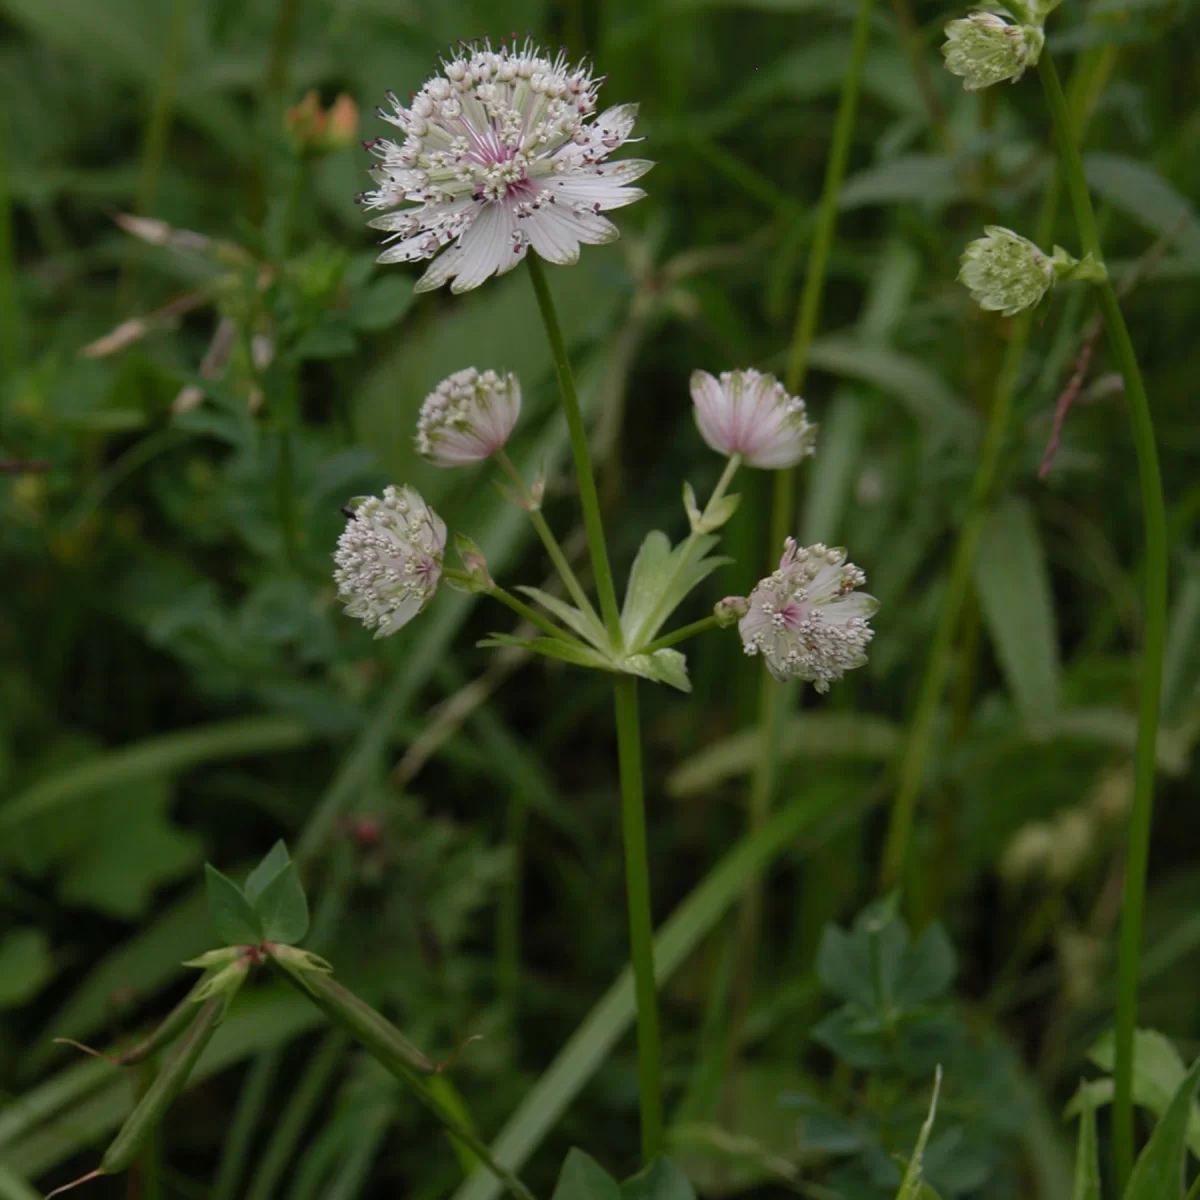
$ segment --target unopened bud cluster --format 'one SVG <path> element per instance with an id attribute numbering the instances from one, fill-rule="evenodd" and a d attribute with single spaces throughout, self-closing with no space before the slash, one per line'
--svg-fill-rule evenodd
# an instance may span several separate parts
<path id="1" fill-rule="evenodd" d="M 982 308 L 1009 316 L 1037 305 L 1057 281 L 1077 279 L 1100 283 L 1106 276 L 1105 268 L 1089 254 L 1079 261 L 1058 245 L 1049 256 L 1027 239 L 1001 226 L 985 226 L 985 236 L 970 242 L 962 256 L 959 277 Z"/>
<path id="2" fill-rule="evenodd" d="M 996 13 L 976 10 L 966 18 L 949 22 L 945 28 L 947 40 L 942 48 L 948 71 L 962 78 L 965 91 L 976 91 L 1006 80 L 1017 82 L 1028 68 L 1036 64 L 1043 48 L 1045 37 L 1040 25 L 1011 23 Z"/>

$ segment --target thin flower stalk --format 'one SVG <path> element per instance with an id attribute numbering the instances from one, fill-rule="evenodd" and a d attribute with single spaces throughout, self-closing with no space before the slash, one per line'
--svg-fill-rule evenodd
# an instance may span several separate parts
<path id="1" fill-rule="evenodd" d="M 1138 468 L 1145 541 L 1145 589 L 1138 729 L 1134 760 L 1134 793 L 1127 841 L 1126 866 L 1118 956 L 1113 1136 L 1118 1194 L 1123 1194 L 1134 1165 L 1133 1079 L 1133 1047 L 1137 1013 L 1139 961 L 1154 794 L 1156 737 L 1159 720 L 1166 636 L 1168 589 L 1168 553 L 1166 516 L 1152 415 L 1133 347 L 1112 283 L 1106 278 L 1097 285 L 1109 345 L 1122 376 Z M 1070 110 L 1050 52 L 1044 51 L 1037 65 L 1053 122 L 1063 174 L 1084 251 L 1102 262 L 1098 232 Z"/>
<path id="2" fill-rule="evenodd" d="M 540 497 L 533 495 L 515 465 L 504 451 L 498 451 L 494 457 L 512 483 L 521 506 L 526 512 L 565 588 L 580 611 L 599 622 L 599 617 L 557 539 L 540 511 Z"/>

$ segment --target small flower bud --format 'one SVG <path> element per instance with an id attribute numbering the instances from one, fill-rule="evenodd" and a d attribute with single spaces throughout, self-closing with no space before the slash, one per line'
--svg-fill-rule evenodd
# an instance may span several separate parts
<path id="1" fill-rule="evenodd" d="M 713 614 L 718 624 L 722 628 L 732 626 L 748 613 L 750 605 L 749 598 L 737 596 L 728 596 L 717 602 L 714 606 Z"/>
<path id="2" fill-rule="evenodd" d="M 702 436 L 711 448 L 727 456 L 740 455 L 747 465 L 763 469 L 784 469 L 794 466 L 814 451 L 816 427 L 808 422 L 804 400 L 790 396 L 774 376 L 749 369 L 722 373 L 719 380 L 708 373 L 697 370 L 691 376 L 691 392 L 695 407 L 695 418 Z"/>
<path id="3" fill-rule="evenodd" d="M 1044 42 L 1044 34 L 1038 26 L 1024 24 L 1011 24 L 1001 16 L 987 11 L 975 11 L 967 18 L 949 22 L 945 28 L 947 40 L 941 49 L 950 72 L 963 78 L 965 91 L 977 91 L 1007 79 L 1018 81 L 1026 70 L 1038 61 Z"/>
<path id="4" fill-rule="evenodd" d="M 959 278 L 983 309 L 998 312 L 1010 317 L 1023 310 L 1037 305 L 1057 279 L 1054 262 L 1032 242 L 1003 227 L 985 226 L 985 236 L 971 242 L 962 254 Z"/>
<path id="5" fill-rule="evenodd" d="M 445 524 L 413 488 L 388 486 L 381 497 L 365 497 L 352 502 L 352 513 L 336 548 L 334 578 L 346 613 L 376 631 L 376 637 L 390 636 L 423 610 L 435 592 L 441 576 L 446 535 Z"/>
<path id="6" fill-rule="evenodd" d="M 780 681 L 797 678 L 812 682 L 819 693 L 827 691 L 830 683 L 841 679 L 845 671 L 866 664 L 866 648 L 874 634 L 867 621 L 879 608 L 875 597 L 854 590 L 867 581 L 863 571 L 846 560 L 846 551 L 819 543 L 804 548 L 788 537 L 778 571 L 760 581 L 749 597 L 748 610 L 738 623 L 746 655 L 762 655 L 770 673 Z"/>
<path id="7" fill-rule="evenodd" d="M 200 983 L 192 994 L 192 1000 L 200 1003 L 216 997 L 222 997 L 228 1004 L 240 989 L 248 975 L 255 957 L 248 953 L 239 952 L 239 957 Z"/>
<path id="8" fill-rule="evenodd" d="M 309 951 L 283 944 L 270 944 L 266 949 L 269 957 L 281 967 L 296 977 L 311 974 L 330 974 L 333 969 L 331 964 L 323 958 Z"/>
<path id="9" fill-rule="evenodd" d="M 466 590 L 476 593 L 491 593 L 494 589 L 494 582 L 490 574 L 486 560 L 480 548 L 469 538 L 462 534 L 455 534 L 455 545 L 468 581 Z"/>
<path id="10" fill-rule="evenodd" d="M 437 466 L 448 467 L 471 465 L 486 459 L 505 446 L 519 415 L 521 396 L 518 380 L 512 373 L 501 376 L 491 369 L 481 373 L 473 367 L 449 375 L 426 399 L 420 412 L 416 442 L 418 452 Z"/>
<path id="11" fill-rule="evenodd" d="M 297 150 L 321 153 L 336 151 L 352 144 L 355 139 L 358 121 L 357 105 L 347 94 L 340 94 L 328 110 L 322 109 L 317 91 L 311 89 L 300 103 L 287 109 L 284 116 L 284 124 Z"/>
<path id="12" fill-rule="evenodd" d="M 245 950 L 239 946 L 227 946 L 219 949 L 215 949 L 182 963 L 183 966 L 205 970 L 226 966 L 245 954 Z"/>

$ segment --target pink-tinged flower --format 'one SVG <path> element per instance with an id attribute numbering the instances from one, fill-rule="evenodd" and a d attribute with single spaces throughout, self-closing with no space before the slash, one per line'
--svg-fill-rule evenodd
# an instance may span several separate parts
<path id="1" fill-rule="evenodd" d="M 521 401 L 520 385 L 512 372 L 501 376 L 491 369 L 481 373 L 472 367 L 448 376 L 424 401 L 419 417 L 416 444 L 420 454 L 441 467 L 466 466 L 485 460 L 505 445 L 519 416 Z"/>
<path id="2" fill-rule="evenodd" d="M 393 634 L 423 610 L 435 592 L 441 575 L 447 526 L 413 488 L 388 486 L 381 497 L 365 497 L 352 502 L 353 513 L 337 543 L 334 578 L 347 615 L 359 619 L 380 638 Z"/>
<path id="3" fill-rule="evenodd" d="M 690 383 L 697 424 L 704 439 L 711 448 L 726 456 L 740 455 L 748 466 L 765 469 L 791 468 L 814 451 L 816 427 L 807 420 L 805 403 L 802 399 L 790 396 L 774 376 L 748 369 L 722 373 L 719 380 L 705 371 L 693 371 Z"/>
<path id="4" fill-rule="evenodd" d="M 749 597 L 749 610 L 738 623 L 746 654 L 762 655 L 771 674 L 781 681 L 796 677 L 813 683 L 818 693 L 827 691 L 830 683 L 842 679 L 844 672 L 867 662 L 865 651 L 874 634 L 868 622 L 879 606 L 875 597 L 854 590 L 867 580 L 862 570 L 846 561 L 846 551 L 818 543 L 803 549 L 788 537 L 778 571 L 760 581 Z"/>
<path id="5" fill-rule="evenodd" d="M 450 280 L 453 292 L 466 291 L 516 266 L 530 247 L 550 263 L 575 263 L 581 245 L 615 241 L 619 230 L 600 213 L 638 201 L 645 193 L 630 185 L 654 165 L 646 160 L 605 161 L 630 137 L 638 107 L 632 104 L 611 108 L 593 121 L 599 84 L 584 66 L 569 67 L 562 53 L 552 60 L 530 42 L 518 49 L 515 41 L 494 51 L 488 43 L 468 46 L 422 87 L 406 108 L 389 92 L 392 113 L 379 109 L 380 116 L 403 131 L 403 142 L 380 139 L 368 145 L 382 162 L 371 174 L 378 188 L 359 197 L 368 209 L 399 209 L 368 222 L 391 235 L 380 263 L 412 262 L 432 258 L 445 248 L 415 286 L 418 291 L 433 290 Z"/>

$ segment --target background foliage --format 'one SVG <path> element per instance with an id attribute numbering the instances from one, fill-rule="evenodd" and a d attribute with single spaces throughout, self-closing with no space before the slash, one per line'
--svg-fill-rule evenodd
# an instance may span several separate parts
<path id="1" fill-rule="evenodd" d="M 682 536 L 681 477 L 705 494 L 720 466 L 693 428 L 685 383 L 692 368 L 782 367 L 850 37 L 843 0 L 605 0 L 604 4 L 466 0 L 0 0 L 0 525 L 6 580 L 0 602 L 0 1196 L 26 1197 L 81 1173 L 146 1083 L 51 1042 L 58 1035 L 104 1045 L 152 1024 L 185 990 L 181 961 L 213 944 L 198 867 L 206 857 L 237 876 L 282 835 L 291 843 L 315 904 L 310 944 L 436 1059 L 477 1033 L 452 1076 L 485 1138 L 525 1101 L 505 1138 L 532 1155 L 525 1177 L 546 1195 L 571 1143 L 624 1175 L 637 1163 L 630 993 L 608 989 L 627 957 L 611 719 L 604 679 L 472 648 L 507 619 L 449 591 L 397 638 L 378 644 L 338 612 L 329 561 L 347 497 L 405 480 L 484 547 L 496 578 L 539 579 L 546 568 L 522 518 L 475 472 L 439 472 L 416 460 L 410 437 L 421 398 L 444 374 L 470 364 L 516 369 L 527 394 L 514 457 L 549 473 L 548 519 L 566 534 L 574 516 L 549 356 L 522 272 L 463 297 L 414 297 L 405 271 L 379 270 L 358 208 L 366 159 L 357 145 L 300 161 L 282 115 L 311 88 L 356 99 L 367 138 L 384 90 L 413 91 L 458 38 L 524 31 L 594 57 L 608 103 L 640 100 L 650 198 L 621 215 L 622 240 L 551 276 L 594 425 L 615 558 L 622 573 L 648 528 Z M 1139 512 L 1119 388 L 1099 347 L 1047 479 L 1037 478 L 1054 411 L 1094 314 L 1083 289 L 1059 289 L 1035 326 L 922 799 L 913 935 L 891 915 L 854 917 L 872 896 L 885 810 L 1010 324 L 981 313 L 954 280 L 959 252 L 987 219 L 1029 235 L 1052 158 L 1036 87 L 967 94 L 937 64 L 943 9 L 921 4 L 914 61 L 892 9 L 878 10 L 820 333 L 806 390 L 822 439 L 801 476 L 800 538 L 846 544 L 882 603 L 870 665 L 790 718 L 771 833 L 713 867 L 740 835 L 760 664 L 744 662 L 734 635 L 692 646 L 693 697 L 643 687 L 656 916 L 675 914 L 661 944 L 672 1154 L 707 1194 L 826 1187 L 848 1197 L 892 1195 L 927 1108 L 934 1064 L 947 1076 L 925 1172 L 943 1196 L 1060 1197 L 1069 1185 L 1071 1130 L 1059 1119 L 1111 1014 L 1113 948 L 1135 720 Z M 1187 0 L 1066 0 L 1050 43 L 1075 75 L 1090 122 L 1085 159 L 1157 420 L 1173 536 L 1173 589 L 1141 1019 L 1190 1049 L 1200 1031 L 1194 745 L 1200 730 L 1200 496 L 1194 416 L 1200 176 L 1199 30 Z M 133 1176 L 93 1187 L 143 1196 L 445 1196 L 468 1168 L 417 1107 L 281 985 L 251 986 Z M 728 1047 L 732 906 L 749 876 L 771 864 L 764 934 L 737 1066 Z M 737 560 L 707 583 L 691 612 L 751 585 L 768 560 L 766 487 L 753 477 L 723 546 Z M 861 988 L 869 922 L 895 950 L 886 997 Z M 204 236 L 148 245 L 112 221 L 135 212 Z"/>

